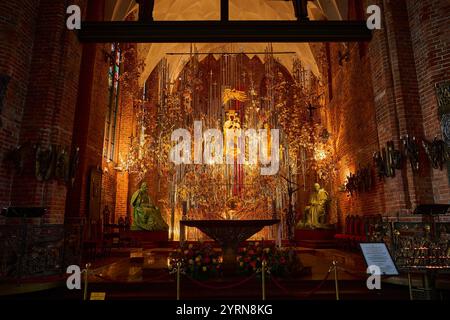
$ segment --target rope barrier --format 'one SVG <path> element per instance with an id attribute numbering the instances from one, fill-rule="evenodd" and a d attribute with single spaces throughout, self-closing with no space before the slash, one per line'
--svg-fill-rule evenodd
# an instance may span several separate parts
<path id="1" fill-rule="evenodd" d="M 146 278 L 143 280 L 148 281 L 154 281 L 159 280 L 170 275 L 169 273 L 163 270 L 164 271 L 159 272 L 156 277 L 150 278 Z M 110 277 L 107 277 L 100 274 L 95 274 L 94 276 L 101 279 L 107 281 L 114 282 L 117 280 Z"/>
<path id="2" fill-rule="evenodd" d="M 325 276 L 318 285 L 307 293 L 299 293 L 291 291 L 282 285 L 278 279 L 274 275 L 270 276 L 270 279 L 275 286 L 286 294 L 295 297 L 303 299 L 308 299 L 320 290 L 328 280 L 331 273 L 333 270 L 335 273 L 335 282 L 337 282 L 337 271 L 340 270 L 350 275 L 359 277 L 364 276 L 366 278 L 367 274 L 360 272 L 351 271 L 338 266 L 335 260 L 333 262 Z M 223 286 L 215 286 L 204 283 L 195 279 L 188 275 L 184 274 L 186 278 L 196 285 L 203 288 L 213 290 L 226 290 L 235 288 L 241 286 L 255 278 L 258 274 L 258 271 L 250 276 L 236 283 Z M 155 281 L 171 275 L 162 270 L 157 276 L 149 279 L 144 279 L 147 281 Z M 86 269 L 83 271 L 86 277 L 85 281 L 84 300 L 87 299 L 87 276 L 90 265 L 86 265 Z M 179 300 L 179 280 L 180 282 L 179 276 L 181 269 L 181 264 L 179 263 L 176 269 L 178 275 L 177 286 L 177 297 Z M 94 274 L 94 276 L 103 280 L 114 282 L 115 280 L 109 277 L 98 274 Z M 337 283 L 336 288 L 337 300 L 339 299 Z M 265 297 L 264 282 L 263 284 L 263 300 Z"/>
<path id="3" fill-rule="evenodd" d="M 281 290 L 286 294 L 289 295 L 294 296 L 296 295 L 292 293 L 284 287 L 277 281 L 275 277 L 270 277 L 271 280 L 275 285 L 277 287 Z"/>
<path id="4" fill-rule="evenodd" d="M 354 271 L 348 270 L 344 268 L 340 267 L 337 267 L 337 268 L 345 273 L 346 273 L 351 276 L 358 277 L 366 278 L 367 277 L 367 273 Z"/>
<path id="5" fill-rule="evenodd" d="M 225 290 L 234 288 L 242 285 L 248 282 L 254 278 L 255 278 L 257 274 L 256 273 L 245 279 L 237 283 L 225 286 L 219 287 L 208 285 L 199 281 L 198 281 L 191 277 L 187 275 L 186 276 L 187 280 L 188 279 L 195 284 L 199 286 L 207 289 L 216 290 Z"/>
<path id="6" fill-rule="evenodd" d="M 325 277 L 317 287 L 312 290 L 307 294 L 306 293 L 305 297 L 308 298 L 315 294 L 315 293 L 321 289 L 328 279 L 331 273 L 331 269 L 326 275 Z"/>
<path id="7" fill-rule="evenodd" d="M 275 277 L 271 277 L 272 282 L 276 285 L 275 286 L 282 290 L 285 294 L 287 294 L 291 296 L 304 298 L 308 298 L 313 295 L 318 291 L 321 289 L 328 279 L 330 274 L 331 274 L 332 269 L 330 267 L 330 269 L 325 276 L 318 286 L 317 286 L 308 292 L 306 293 L 299 293 L 293 292 L 287 289 L 283 286 L 281 284 Z"/>

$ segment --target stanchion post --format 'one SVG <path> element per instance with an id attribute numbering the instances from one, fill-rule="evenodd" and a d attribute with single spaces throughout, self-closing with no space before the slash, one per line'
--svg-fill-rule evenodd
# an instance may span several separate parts
<path id="1" fill-rule="evenodd" d="M 262 300 L 264 301 L 266 300 L 266 296 L 265 279 L 265 275 L 266 271 L 267 263 L 264 259 L 262 262 Z"/>
<path id="2" fill-rule="evenodd" d="M 336 300 L 339 301 L 340 299 L 339 293 L 338 278 L 338 273 L 337 262 L 335 259 L 333 262 L 334 275 L 335 279 L 335 284 Z"/>
<path id="3" fill-rule="evenodd" d="M 412 284 L 411 275 L 409 271 L 408 274 L 408 283 L 409 291 L 409 295 L 411 302 L 413 299 Z"/>
<path id="4" fill-rule="evenodd" d="M 182 266 L 181 262 L 178 262 L 177 265 L 177 301 L 181 300 L 180 299 L 180 288 L 181 272 L 181 266 Z"/>
<path id="5" fill-rule="evenodd" d="M 89 269 L 91 265 L 89 262 L 87 265 L 86 263 L 86 267 L 84 271 L 85 275 L 84 283 L 84 287 L 83 300 L 85 301 L 87 300 L 88 286 L 88 281 Z"/>

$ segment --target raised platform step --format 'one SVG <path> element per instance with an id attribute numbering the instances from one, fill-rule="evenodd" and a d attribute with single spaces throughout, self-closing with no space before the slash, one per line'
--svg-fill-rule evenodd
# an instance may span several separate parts
<path id="1" fill-rule="evenodd" d="M 296 229 L 295 232 L 295 239 L 298 246 L 307 248 L 322 249 L 326 249 L 337 248 L 337 243 L 334 239 L 335 231 L 334 229 Z"/>
<path id="2" fill-rule="evenodd" d="M 299 240 L 301 241 L 297 241 L 297 243 L 300 247 L 316 249 L 328 249 L 337 248 L 337 244 L 335 240 Z"/>
<path id="3" fill-rule="evenodd" d="M 186 300 L 197 300 L 201 299 L 214 300 L 261 300 L 261 280 L 257 278 L 251 280 L 243 285 L 229 289 L 223 288 L 237 283 L 243 279 L 233 279 L 220 281 L 202 281 L 198 284 L 183 277 L 181 284 L 181 299 Z M 174 274 L 169 278 L 160 282 L 144 283 L 89 283 L 89 292 L 106 292 L 106 300 L 133 300 L 137 299 L 152 300 L 176 300 L 176 283 Z M 335 294 L 334 279 L 330 278 L 317 290 L 322 281 L 306 280 L 279 279 L 277 285 L 269 279 L 266 284 L 267 299 L 272 300 L 335 300 Z M 387 284 L 383 284 L 383 294 L 368 290 L 363 280 L 354 281 L 339 281 L 341 300 L 384 300 L 388 299 L 395 300 L 409 300 L 408 287 Z M 21 298 L 42 300 L 46 299 L 59 300 L 63 299 L 80 300 L 82 295 L 79 291 L 69 291 L 63 285 L 62 287 L 33 294 L 22 295 Z M 17 298 L 16 295 L 9 298 Z"/>

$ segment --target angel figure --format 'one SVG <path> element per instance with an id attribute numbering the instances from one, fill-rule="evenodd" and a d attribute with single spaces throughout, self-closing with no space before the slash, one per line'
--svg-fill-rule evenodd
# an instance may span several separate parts
<path id="1" fill-rule="evenodd" d="M 247 101 L 247 96 L 245 92 L 243 91 L 239 91 L 235 89 L 226 89 L 224 90 L 223 99 L 223 103 L 226 104 L 230 101 L 232 100 L 236 100 L 238 101 L 243 102 Z"/>

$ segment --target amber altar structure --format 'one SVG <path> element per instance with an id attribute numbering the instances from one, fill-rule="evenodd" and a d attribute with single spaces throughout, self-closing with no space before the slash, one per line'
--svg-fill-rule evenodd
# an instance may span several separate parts
<path id="1" fill-rule="evenodd" d="M 271 220 L 184 220 L 180 221 L 181 232 L 184 232 L 182 227 L 184 226 L 197 228 L 214 240 L 220 245 L 223 251 L 223 267 L 224 273 L 229 275 L 234 273 L 238 247 L 241 243 L 247 240 L 267 226 L 271 226 L 280 223 L 280 220 L 275 219 Z M 182 235 L 180 235 L 180 239 L 182 239 Z"/>

